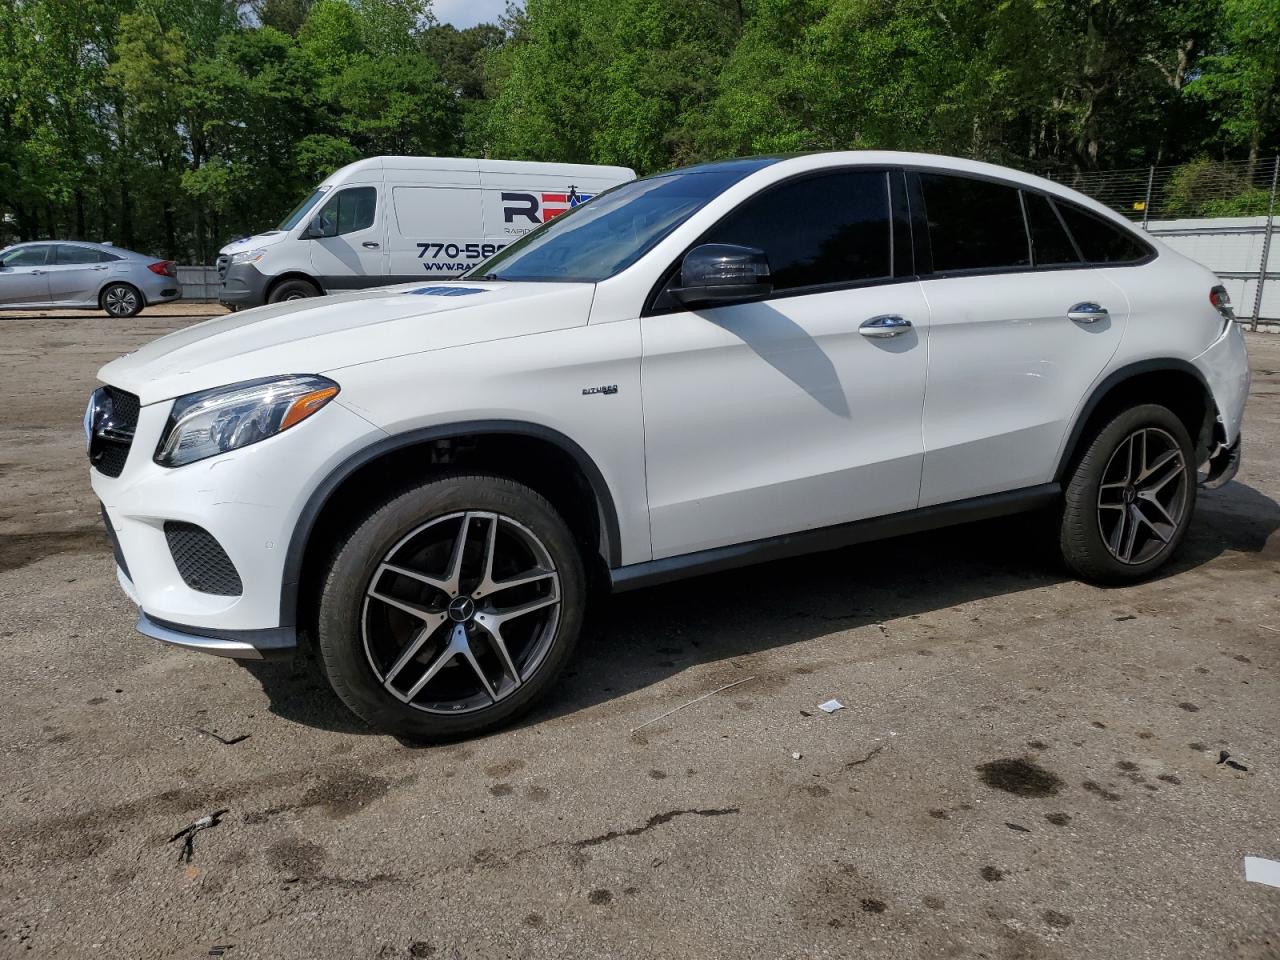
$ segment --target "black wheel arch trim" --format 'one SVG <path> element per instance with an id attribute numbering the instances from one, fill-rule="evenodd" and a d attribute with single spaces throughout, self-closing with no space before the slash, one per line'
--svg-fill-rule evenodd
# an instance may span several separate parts
<path id="1" fill-rule="evenodd" d="M 1203 373 L 1191 362 L 1177 358 L 1154 358 L 1131 363 L 1119 368 L 1103 379 L 1094 389 L 1076 417 L 1066 439 L 1054 476 L 1056 482 L 1062 482 L 1082 438 L 1084 429 L 1097 408 L 1111 391 L 1126 381 L 1145 374 L 1159 372 L 1177 372 L 1191 375 L 1203 387 L 1208 404 L 1205 417 L 1211 425 L 1216 415 L 1216 401 L 1211 387 Z M 1199 437 L 1192 436 L 1193 445 L 1198 443 Z"/>
<path id="2" fill-rule="evenodd" d="M 602 542 L 603 558 L 609 567 L 619 566 L 621 556 L 619 527 L 614 499 L 601 471 L 594 461 L 578 443 L 559 431 L 533 422 L 505 420 L 479 420 L 458 422 L 417 429 L 385 437 L 360 449 L 337 466 L 313 489 L 295 523 L 285 558 L 281 588 L 280 625 L 292 627 L 297 624 L 297 607 L 303 562 L 315 523 L 334 492 L 356 471 L 380 457 L 397 450 L 427 442 L 480 434 L 514 434 L 538 439 L 551 443 L 572 459 L 585 475 L 595 497 Z"/>

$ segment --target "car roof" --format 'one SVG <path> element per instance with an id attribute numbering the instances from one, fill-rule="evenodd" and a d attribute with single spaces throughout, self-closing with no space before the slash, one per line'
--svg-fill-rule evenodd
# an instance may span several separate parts
<path id="1" fill-rule="evenodd" d="M 31 241 L 22 241 L 0 249 L 5 251 L 22 247 L 41 245 L 60 245 L 73 246 L 98 250 L 116 255 L 126 259 L 157 259 L 141 253 L 107 243 L 77 240 L 49 239 L 42 239 Z"/>

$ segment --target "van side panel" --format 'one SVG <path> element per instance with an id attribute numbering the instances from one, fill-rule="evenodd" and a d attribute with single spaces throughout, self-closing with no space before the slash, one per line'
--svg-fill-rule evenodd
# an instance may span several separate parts
<path id="1" fill-rule="evenodd" d="M 482 258 L 483 231 L 480 208 L 480 176 L 474 169 L 401 169 L 387 169 L 385 187 L 388 216 L 389 267 L 387 283 L 413 282 L 426 278 L 454 277 Z"/>

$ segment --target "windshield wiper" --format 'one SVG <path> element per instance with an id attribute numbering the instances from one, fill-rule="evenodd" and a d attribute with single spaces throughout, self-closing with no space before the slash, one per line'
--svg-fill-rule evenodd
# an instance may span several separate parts
<path id="1" fill-rule="evenodd" d="M 495 273 L 489 273 L 467 278 L 469 279 L 475 279 L 491 281 L 499 281 L 508 282 L 506 278 Z"/>

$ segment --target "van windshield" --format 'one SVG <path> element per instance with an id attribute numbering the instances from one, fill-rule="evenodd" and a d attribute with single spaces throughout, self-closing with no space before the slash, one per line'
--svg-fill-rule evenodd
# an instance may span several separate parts
<path id="1" fill-rule="evenodd" d="M 759 167 L 751 164 L 726 164 L 659 175 L 619 185 L 543 224 L 467 273 L 465 278 L 522 281 L 600 282 L 632 265 L 706 203 Z"/>
<path id="2" fill-rule="evenodd" d="M 289 231 L 299 224 L 309 211 L 330 188 L 326 186 L 317 188 L 298 205 L 280 224 L 276 229 L 282 231 Z"/>

